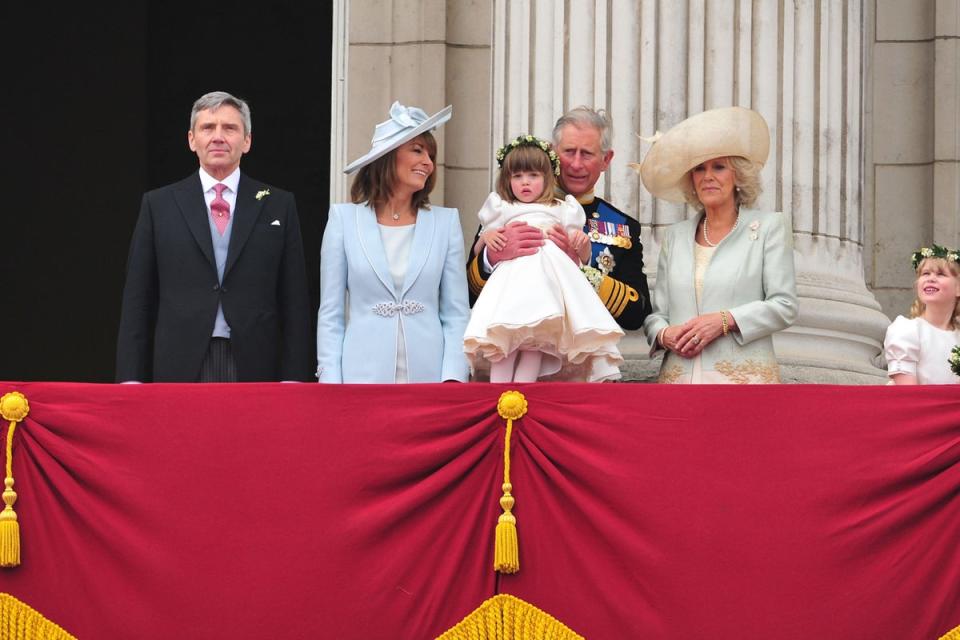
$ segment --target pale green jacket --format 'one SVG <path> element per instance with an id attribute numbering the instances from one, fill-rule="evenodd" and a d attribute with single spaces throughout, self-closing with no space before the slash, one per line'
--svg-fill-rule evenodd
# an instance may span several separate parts
<path id="1" fill-rule="evenodd" d="M 719 243 L 704 276 L 701 304 L 697 304 L 694 282 L 694 245 L 697 226 L 702 215 L 675 224 L 667 229 L 660 251 L 652 313 L 645 320 L 644 329 L 652 354 L 661 348 L 657 342 L 658 332 L 667 326 L 680 324 L 699 315 L 725 310 L 735 318 L 739 330 L 717 338 L 702 351 L 701 365 L 706 382 L 778 382 L 779 374 L 771 335 L 794 323 L 798 310 L 791 228 L 788 217 L 779 212 L 770 214 L 741 208 L 739 225 Z M 666 352 L 659 378 L 665 382 L 690 381 L 694 360 Z"/>

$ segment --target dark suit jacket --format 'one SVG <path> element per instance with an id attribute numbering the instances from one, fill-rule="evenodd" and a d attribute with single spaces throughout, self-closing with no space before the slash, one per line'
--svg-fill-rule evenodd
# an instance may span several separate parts
<path id="1" fill-rule="evenodd" d="M 231 331 L 231 343 L 241 381 L 309 380 L 313 376 L 314 348 L 301 235 L 293 194 L 264 184 L 241 174 L 222 286 L 218 281 L 207 209 L 198 172 L 181 181 L 145 194 L 130 246 L 117 349 L 117 381 L 196 382 L 211 337 L 219 302 Z M 258 200 L 256 194 L 269 189 L 269 194 Z"/>

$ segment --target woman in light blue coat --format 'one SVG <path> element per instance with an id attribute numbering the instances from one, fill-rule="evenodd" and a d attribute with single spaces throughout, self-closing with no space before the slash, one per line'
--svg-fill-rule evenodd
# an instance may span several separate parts
<path id="1" fill-rule="evenodd" d="M 469 312 L 462 233 L 457 210 L 429 205 L 429 195 L 435 183 L 436 142 L 430 130 L 448 121 L 453 110 L 450 106 L 429 117 L 421 110 L 393 103 L 388 120 L 376 126 L 371 151 L 347 167 L 346 174 L 360 169 L 351 189 L 352 203 L 331 206 L 321 251 L 321 298 L 318 316 L 318 378 L 320 382 L 371 383 L 467 381 L 469 368 L 461 346 Z"/>
<path id="2" fill-rule="evenodd" d="M 758 113 L 738 106 L 704 112 L 682 122 L 654 142 L 640 169 L 645 186 L 654 196 L 673 201 L 685 201 L 701 212 L 694 218 L 677 223 L 667 230 L 661 244 L 653 308 L 643 325 L 652 353 L 666 349 L 659 379 L 663 383 L 779 383 L 780 377 L 771 334 L 792 325 L 798 311 L 790 221 L 781 213 L 764 213 L 750 209 L 760 193 L 759 173 L 769 153 L 769 134 L 766 123 Z"/>

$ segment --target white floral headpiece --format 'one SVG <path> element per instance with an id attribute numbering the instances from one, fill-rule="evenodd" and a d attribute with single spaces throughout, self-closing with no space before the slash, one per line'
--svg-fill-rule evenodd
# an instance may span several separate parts
<path id="1" fill-rule="evenodd" d="M 559 158 L 550 143 L 546 141 L 529 134 L 518 136 L 502 147 L 499 148 L 496 153 L 496 159 L 499 167 L 502 167 L 506 156 L 513 150 L 522 146 L 531 146 L 539 148 L 547 154 L 553 168 L 554 175 L 560 176 L 560 169 Z"/>

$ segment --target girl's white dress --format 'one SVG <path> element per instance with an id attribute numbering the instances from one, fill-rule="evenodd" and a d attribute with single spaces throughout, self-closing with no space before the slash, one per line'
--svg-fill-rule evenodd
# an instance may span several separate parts
<path id="1" fill-rule="evenodd" d="M 547 241 L 537 253 L 498 263 L 475 303 L 464 337 L 464 349 L 476 374 L 488 371 L 491 362 L 499 361 L 516 349 L 537 350 L 543 353 L 539 378 L 587 381 L 611 380 L 620 378 L 619 365 L 624 361 L 616 345 L 623 333 L 576 264 L 552 242 Z M 495 229 L 515 221 L 522 221 L 545 231 L 559 222 L 566 231 L 583 229 L 586 214 L 572 195 L 554 204 L 505 202 L 495 193 L 491 193 L 479 213 L 483 230 Z"/>
<path id="2" fill-rule="evenodd" d="M 884 344 L 884 352 L 890 376 L 901 373 L 915 376 L 920 384 L 960 384 L 960 378 L 951 371 L 948 360 L 952 348 L 960 343 L 960 330 L 947 331 L 935 327 L 920 317 L 909 319 L 899 315 L 887 329 Z"/>

